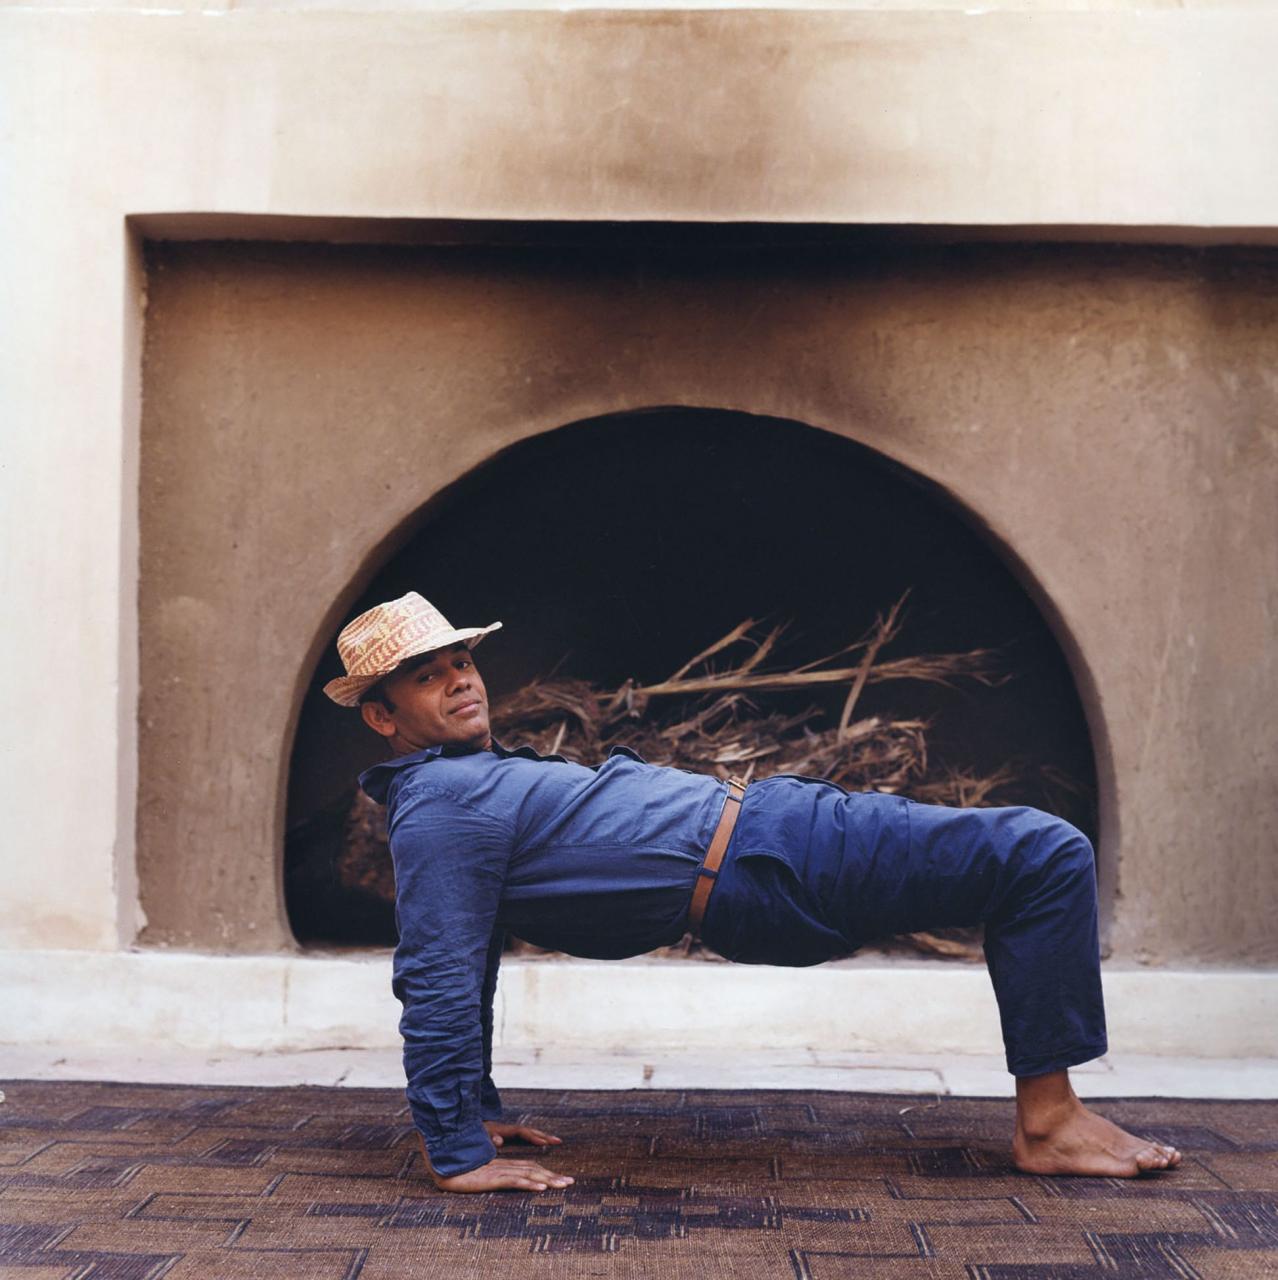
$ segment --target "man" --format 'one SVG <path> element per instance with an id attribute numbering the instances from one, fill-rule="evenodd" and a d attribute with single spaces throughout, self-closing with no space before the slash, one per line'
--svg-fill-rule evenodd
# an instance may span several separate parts
<path id="1" fill-rule="evenodd" d="M 394 756 L 360 776 L 364 791 L 387 807 L 400 936 L 392 986 L 401 1002 L 407 1096 L 437 1186 L 453 1192 L 564 1187 L 573 1180 L 532 1161 L 497 1157 L 497 1147 L 512 1138 L 546 1148 L 561 1140 L 540 1130 L 504 1124 L 491 1073 L 492 1002 L 505 929 L 543 946 L 591 958 L 622 958 L 673 943 L 690 927 L 725 958 L 750 963 L 808 965 L 853 952 L 866 940 L 893 933 L 984 921 L 986 958 L 998 1001 L 1009 1070 L 1018 1078 L 1013 1159 L 1025 1172 L 1127 1177 L 1180 1164 L 1177 1150 L 1135 1137 L 1084 1107 L 1072 1090 L 1067 1069 L 1106 1052 L 1092 847 L 1071 825 L 1031 808 L 952 809 L 874 793 L 850 793 L 824 780 L 784 774 L 744 785 L 646 762 L 622 746 L 594 769 L 523 747 L 511 751 L 491 737 L 486 691 L 470 649 L 501 624 L 457 630 L 421 595 L 413 593 L 367 611 L 343 629 L 337 643 L 348 674 L 325 685 L 335 702 L 356 707 Z"/>

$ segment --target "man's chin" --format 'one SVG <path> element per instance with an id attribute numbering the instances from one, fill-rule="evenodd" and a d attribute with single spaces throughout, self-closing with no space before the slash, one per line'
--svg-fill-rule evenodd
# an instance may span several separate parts
<path id="1" fill-rule="evenodd" d="M 461 745 L 485 746 L 490 738 L 490 723 L 486 712 L 474 717 L 457 717 L 463 722 L 452 725 L 451 739 Z"/>

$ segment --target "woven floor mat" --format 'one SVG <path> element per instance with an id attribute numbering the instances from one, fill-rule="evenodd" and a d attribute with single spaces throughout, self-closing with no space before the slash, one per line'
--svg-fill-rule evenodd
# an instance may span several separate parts
<path id="1" fill-rule="evenodd" d="M 793 1091 L 506 1091 L 507 1115 L 561 1134 L 566 1142 L 544 1162 L 577 1178 L 566 1192 L 448 1195 L 426 1181 L 401 1092 L 375 1089 L 197 1087 L 5 1081 L 0 1116 L 0 1276 L 36 1280 L 153 1280 L 156 1276 L 262 1280 L 381 1280 L 388 1277 L 651 1277 L 704 1280 L 732 1277 L 831 1280 L 961 1277 L 965 1280 L 1256 1280 L 1278 1276 L 1278 1102 L 1107 1101 L 1095 1108 L 1135 1132 L 1178 1145 L 1186 1155 L 1182 1169 L 1133 1181 L 1034 1177 L 1015 1172 L 1007 1157 L 1012 1105 L 1005 1101 Z"/>

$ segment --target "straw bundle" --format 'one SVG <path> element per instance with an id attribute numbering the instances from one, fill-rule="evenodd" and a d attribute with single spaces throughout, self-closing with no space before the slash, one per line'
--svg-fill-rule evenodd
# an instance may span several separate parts
<path id="1" fill-rule="evenodd" d="M 494 705 L 491 714 L 493 732 L 501 741 L 526 742 L 539 751 L 593 764 L 619 743 L 631 747 L 651 763 L 752 780 L 783 772 L 822 777 L 852 790 L 909 791 L 912 796 L 940 803 L 974 804 L 1011 779 L 1010 774 L 981 779 L 929 770 L 925 720 L 853 716 L 865 686 L 891 680 L 912 680 L 948 685 L 964 679 L 991 686 L 1004 680 L 991 649 L 881 661 L 878 653 L 898 635 L 903 596 L 865 637 L 826 658 L 786 670 L 765 670 L 763 665 L 783 635 L 784 623 L 759 634 L 757 622 L 748 618 L 663 681 L 643 686 L 629 681 L 616 690 L 602 690 L 580 679 L 537 679 Z M 845 684 L 849 686 L 837 726 L 821 728 L 826 712 L 814 705 L 786 715 L 756 696 Z"/>

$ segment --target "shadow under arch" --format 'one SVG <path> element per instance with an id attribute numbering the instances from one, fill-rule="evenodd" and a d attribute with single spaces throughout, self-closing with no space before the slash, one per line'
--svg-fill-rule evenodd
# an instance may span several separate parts
<path id="1" fill-rule="evenodd" d="M 746 616 L 795 619 L 787 656 L 796 664 L 830 652 L 858 635 L 908 586 L 913 596 L 896 654 L 1006 645 L 1018 679 L 999 690 L 968 691 L 897 685 L 867 689 L 862 708 L 934 717 L 937 749 L 952 762 L 988 771 L 1011 755 L 1070 774 L 1092 795 L 1094 808 L 1068 813 L 1098 844 L 1103 927 L 1112 897 L 1116 818 L 1108 737 L 1086 658 L 1035 573 L 997 531 L 997 519 L 906 463 L 854 439 L 854 423 L 839 427 L 716 407 L 656 406 L 588 417 L 526 434 L 439 490 L 389 532 L 369 554 L 308 650 L 288 730 L 286 847 L 308 826 L 340 830 L 357 772 L 381 756 L 382 746 L 353 713 L 330 704 L 321 685 L 342 671 L 333 643 L 341 625 L 370 605 L 414 588 L 429 596 L 456 625 L 506 623 L 479 651 L 492 699 L 553 668 L 605 684 L 661 678 Z M 301 943 L 385 943 L 389 913 L 348 891 L 333 896 L 314 875 L 301 882 L 288 864 L 281 869 L 290 925 Z M 341 937 L 324 921 L 338 916 L 353 926 Z M 844 690 L 826 693 L 835 716 Z M 1006 800 L 1042 803 L 1040 795 L 1024 794 Z M 326 898 L 316 910 L 302 900 Z"/>

